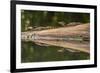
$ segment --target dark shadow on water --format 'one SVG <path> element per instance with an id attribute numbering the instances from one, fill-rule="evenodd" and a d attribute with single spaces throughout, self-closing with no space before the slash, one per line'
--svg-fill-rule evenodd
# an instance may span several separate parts
<path id="1" fill-rule="evenodd" d="M 86 60 L 90 58 L 90 55 L 86 53 L 80 52 L 71 52 L 67 50 L 63 49 L 65 48 L 54 46 L 41 46 L 36 44 L 32 42 L 22 42 L 21 53 L 21 61 L 22 63 L 33 62 L 41 62 L 56 61 L 61 61 L 76 60 Z"/>

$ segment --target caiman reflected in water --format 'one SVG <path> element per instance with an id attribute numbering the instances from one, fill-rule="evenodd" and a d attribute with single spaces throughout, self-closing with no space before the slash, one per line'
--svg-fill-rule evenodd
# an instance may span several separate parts
<path id="1" fill-rule="evenodd" d="M 90 26 L 88 22 L 87 24 L 83 24 L 79 25 L 62 27 L 53 29 L 49 29 L 38 31 L 32 31 L 22 32 L 22 36 L 21 37 L 23 38 L 20 38 L 24 41 L 32 41 L 38 44 L 42 44 L 44 46 L 43 44 L 51 45 L 56 46 L 63 47 L 67 49 L 68 48 L 72 49 L 73 50 L 81 51 L 83 52 L 90 53 Z"/>

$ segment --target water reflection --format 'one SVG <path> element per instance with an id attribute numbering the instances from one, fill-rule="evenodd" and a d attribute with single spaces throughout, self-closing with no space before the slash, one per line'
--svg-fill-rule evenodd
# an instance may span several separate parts
<path id="1" fill-rule="evenodd" d="M 27 63 L 28 62 L 38 62 L 53 61 L 57 61 L 72 60 L 80 60 L 89 59 L 89 54 L 81 52 L 71 52 L 65 49 L 65 48 L 53 46 L 41 46 L 36 44 L 32 42 L 23 42 L 22 40 L 22 46 L 21 53 L 22 51 L 21 56 L 21 60 L 22 58 L 21 62 Z M 60 53 L 59 51 L 60 49 Z"/>

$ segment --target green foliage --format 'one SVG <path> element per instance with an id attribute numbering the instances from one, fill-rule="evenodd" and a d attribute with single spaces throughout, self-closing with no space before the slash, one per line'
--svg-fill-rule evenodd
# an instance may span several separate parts
<path id="1" fill-rule="evenodd" d="M 32 27 L 35 28 L 43 26 L 44 27 L 49 26 L 53 27 L 57 27 L 66 26 L 68 23 L 73 22 L 77 22 L 86 23 L 90 22 L 90 17 L 89 13 L 81 13 L 65 12 L 61 12 L 45 11 L 36 11 L 26 10 L 22 10 L 21 13 L 21 32 L 26 31 L 27 31 L 28 27 Z M 80 60 L 89 59 L 89 54 L 83 53 L 84 52 L 74 53 L 70 52 L 66 50 L 63 52 L 58 52 L 59 49 L 62 49 L 62 47 L 50 46 L 41 46 L 31 42 L 21 42 L 21 62 L 36 62 L 51 61 L 57 61 L 72 60 Z"/>
<path id="2" fill-rule="evenodd" d="M 51 26 L 58 27 L 63 25 L 67 25 L 67 23 L 74 22 L 88 23 L 90 21 L 90 17 L 89 13 L 80 13 L 66 12 L 60 12 L 46 11 L 36 11 L 26 10 L 22 10 L 21 13 L 21 21 L 22 31 L 25 31 L 26 28 L 30 26 L 32 27 L 37 26 L 37 27 L 42 26 Z M 64 22 L 61 24 L 59 24 L 59 22 Z"/>

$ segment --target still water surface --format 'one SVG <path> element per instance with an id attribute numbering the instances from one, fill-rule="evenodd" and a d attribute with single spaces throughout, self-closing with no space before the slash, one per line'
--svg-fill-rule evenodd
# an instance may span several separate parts
<path id="1" fill-rule="evenodd" d="M 50 46 L 46 45 L 48 46 L 44 45 L 45 46 L 41 45 L 43 46 L 39 45 L 38 45 L 33 42 L 23 42 L 22 40 L 21 53 L 21 61 L 22 63 L 33 62 L 40 62 L 55 61 L 61 61 L 76 60 L 84 60 L 89 59 L 89 54 L 81 52 L 71 52 L 65 49 L 65 48 L 54 46 Z"/>

